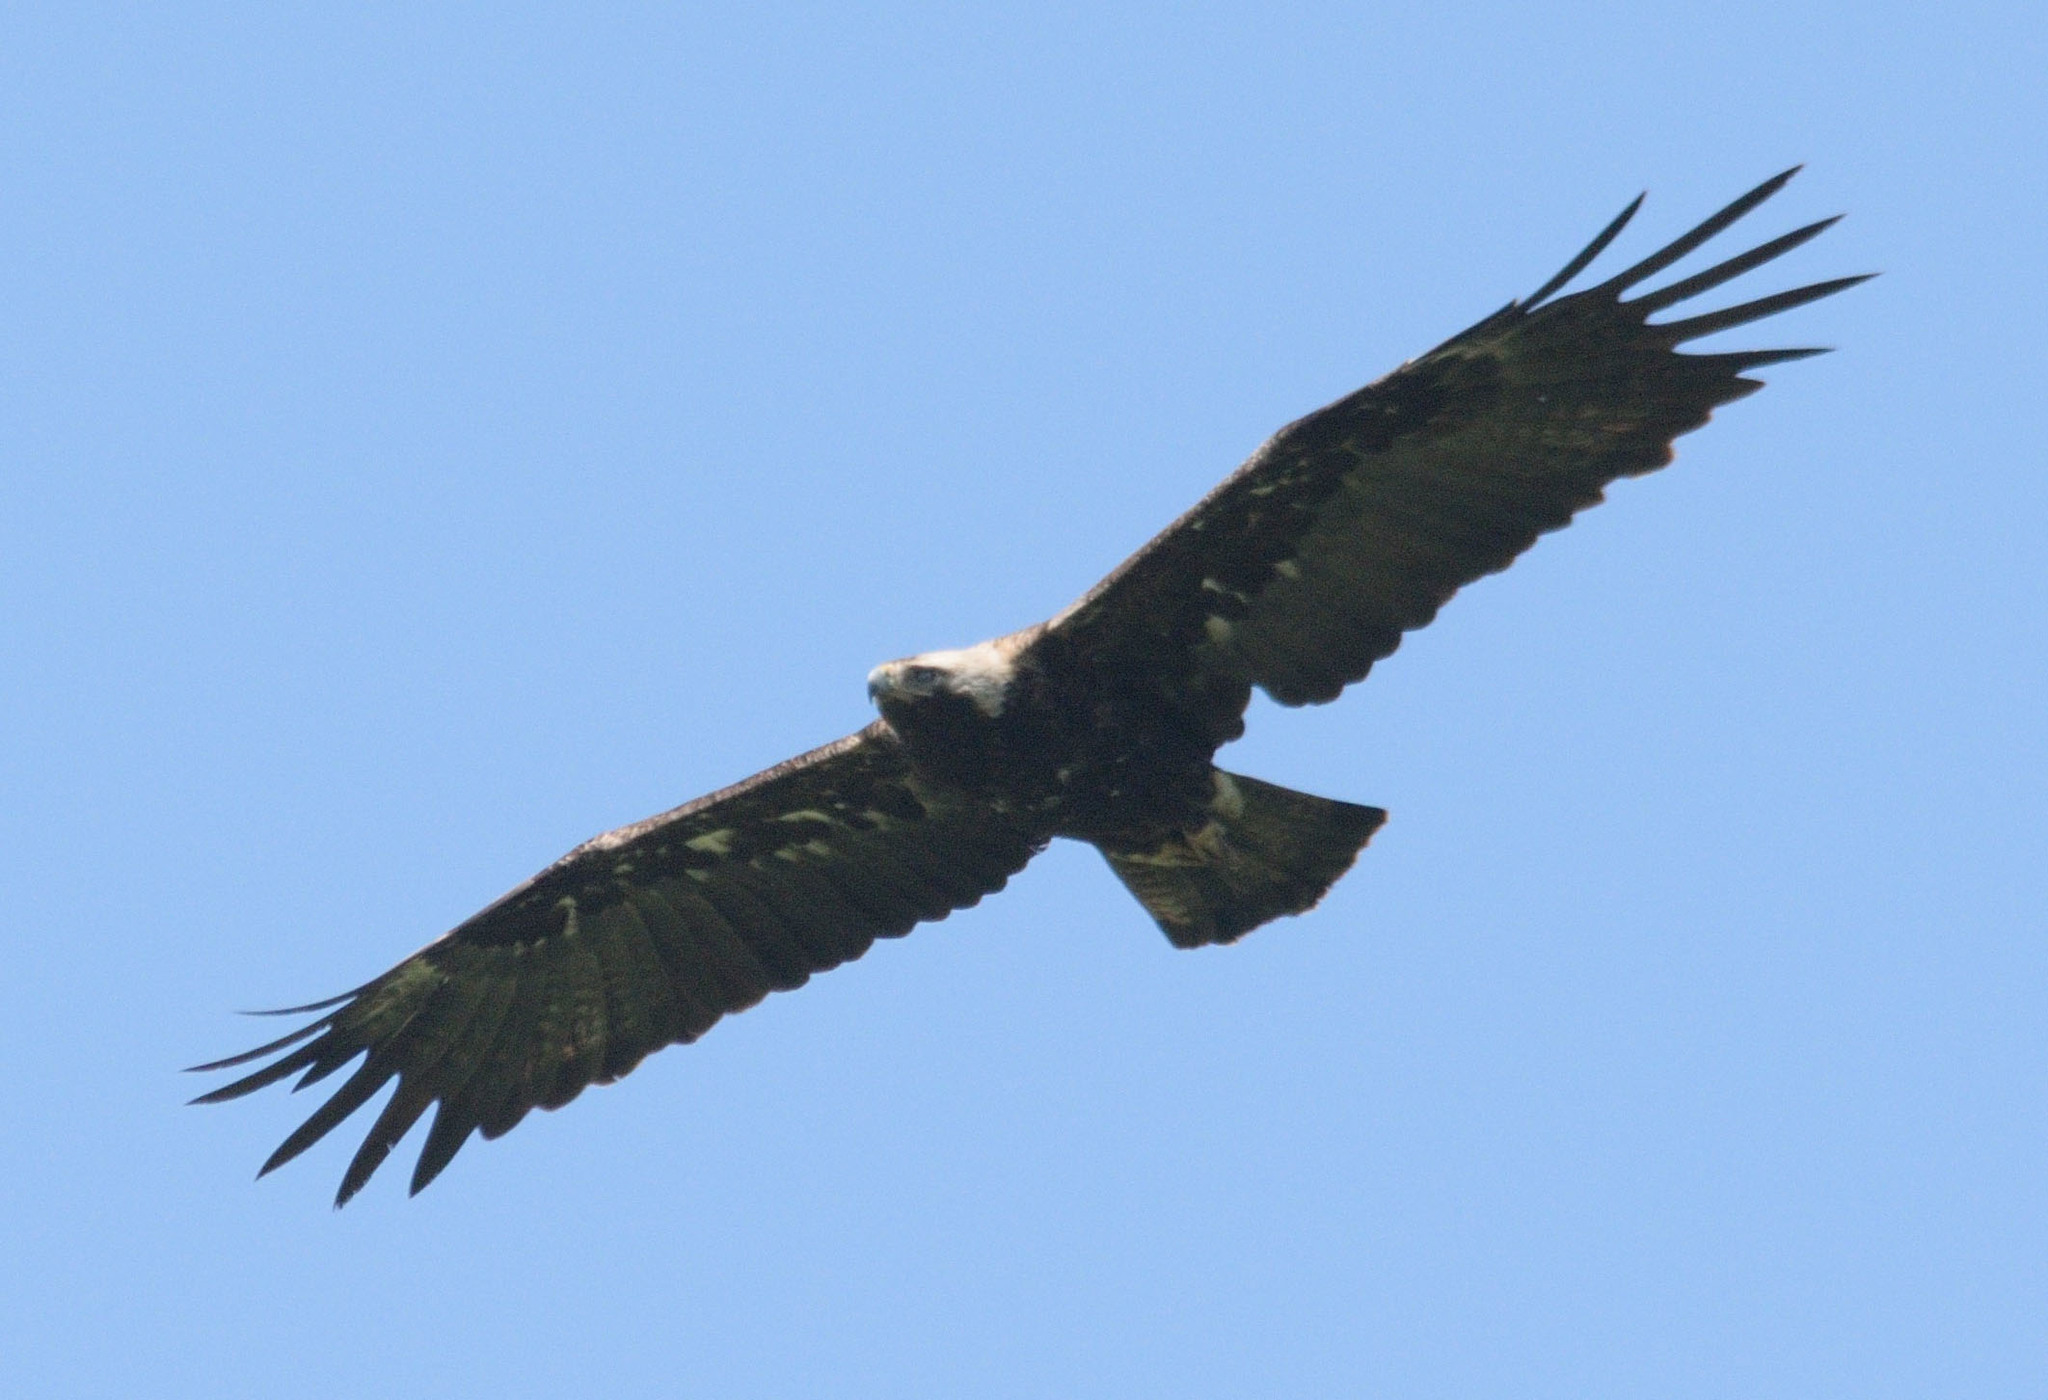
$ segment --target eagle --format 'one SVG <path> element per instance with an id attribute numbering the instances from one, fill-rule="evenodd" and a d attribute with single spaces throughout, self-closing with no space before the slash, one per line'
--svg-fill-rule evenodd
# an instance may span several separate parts
<path id="1" fill-rule="evenodd" d="M 261 1167 L 260 1177 L 296 1157 L 396 1081 L 339 1183 L 337 1207 L 353 1197 L 430 1107 L 436 1110 L 410 1181 L 415 1194 L 438 1176 L 473 1133 L 497 1139 L 536 1108 L 555 1110 L 667 1045 L 694 1041 L 721 1019 L 999 890 L 1055 837 L 1090 843 L 1178 949 L 1230 943 L 1270 920 L 1315 906 L 1387 818 L 1383 809 L 1291 790 L 1216 767 L 1216 749 L 1240 736 L 1255 687 L 1285 707 L 1332 701 L 1465 585 L 1497 570 L 1602 497 L 1607 484 L 1667 465 L 1675 438 L 1762 385 L 1746 372 L 1824 352 L 1811 348 L 1683 354 L 1677 346 L 1815 301 L 1866 279 L 1846 276 L 1663 322 L 1649 318 L 1792 251 L 1837 221 L 1813 222 L 1653 291 L 1624 295 L 1695 250 L 1783 188 L 1798 166 L 1756 187 L 1668 245 L 1585 290 L 1560 294 L 1611 244 L 1643 202 L 1639 195 L 1548 282 L 1390 374 L 1280 429 L 1219 487 L 1051 620 L 976 645 L 885 662 L 866 677 L 879 717 L 857 732 L 667 812 L 596 836 L 382 975 L 338 997 L 270 1015 L 320 1014 L 288 1035 L 196 1071 L 268 1062 L 193 1102 L 230 1101 L 296 1074 L 300 1089 L 362 1062 Z"/>

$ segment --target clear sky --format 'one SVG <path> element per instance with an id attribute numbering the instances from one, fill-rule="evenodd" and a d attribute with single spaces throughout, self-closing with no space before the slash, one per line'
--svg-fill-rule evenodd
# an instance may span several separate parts
<path id="1" fill-rule="evenodd" d="M 1622 1397 L 2022 1395 L 2048 1392 L 2048 606 L 2042 326 L 2048 315 L 2048 11 L 2023 3 L 729 5 L 96 5 L 13 6 L 0 26 L 0 815 L 7 960 L 0 986 L 0 1388 L 21 1396 Z M 1322 907 L 1225 949 L 1176 953 L 1085 847 L 1056 847 L 999 897 L 770 1002 L 461 1158 L 416 1201 L 397 1161 L 341 1214 L 328 1201 L 365 1118 L 260 1185 L 252 1170 L 313 1103 L 281 1092 L 201 1110 L 178 1066 L 245 1048 L 270 1027 L 229 1013 L 318 998 L 364 981 L 574 844 L 861 726 L 875 661 L 997 634 L 1051 614 L 1187 506 L 1273 430 L 1534 288 L 1640 188 L 1651 192 L 1622 260 L 1799 160 L 1809 170 L 1738 235 L 1851 216 L 1748 287 L 1882 269 L 1880 281 L 1735 337 L 1736 344 L 1835 344 L 1681 444 L 1680 458 L 1462 597 L 1338 705 L 1298 712 L 1259 703 L 1233 769 L 1392 809 L 1392 822 Z"/>

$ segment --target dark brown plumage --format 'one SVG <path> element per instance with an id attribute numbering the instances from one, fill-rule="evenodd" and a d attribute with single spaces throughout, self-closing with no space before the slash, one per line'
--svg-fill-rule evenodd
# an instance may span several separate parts
<path id="1" fill-rule="evenodd" d="M 488 1138 L 628 1071 L 652 1050 L 697 1038 L 718 1019 L 997 890 L 1056 835 L 1092 842 L 1177 946 L 1229 942 L 1271 918 L 1312 907 L 1385 819 L 1380 809 L 1298 793 L 1215 769 L 1214 750 L 1239 734 L 1253 687 L 1290 706 L 1327 701 L 1360 679 L 1467 582 L 1505 567 L 1541 534 L 1564 526 L 1617 478 L 1650 472 L 1671 460 L 1673 439 L 1759 386 L 1748 370 L 1821 352 L 1807 348 L 1683 356 L 1676 346 L 1831 294 L 1864 279 L 1840 278 L 1659 325 L 1648 317 L 1743 274 L 1818 235 L 1833 219 L 1798 229 L 1653 293 L 1621 299 L 1778 191 L 1789 171 L 1760 186 L 1662 250 L 1586 291 L 1557 296 L 1622 231 L 1639 198 L 1549 283 L 1390 375 L 1282 429 L 1209 496 L 1051 622 L 982 645 L 878 666 L 869 686 L 883 717 L 858 733 L 670 812 L 595 838 L 382 976 L 343 996 L 297 1010 L 319 1018 L 270 1045 L 198 1068 L 217 1070 L 277 1057 L 198 1102 L 222 1102 L 296 1074 L 303 1088 L 362 1058 L 352 1075 L 264 1164 L 264 1173 L 298 1155 L 395 1079 L 397 1086 L 344 1174 L 337 1204 L 352 1196 L 428 1109 L 438 1106 L 411 1182 L 421 1190 L 475 1131 Z"/>

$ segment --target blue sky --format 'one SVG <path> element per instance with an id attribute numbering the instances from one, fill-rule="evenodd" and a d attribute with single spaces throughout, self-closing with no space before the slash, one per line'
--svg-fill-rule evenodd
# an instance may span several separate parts
<path id="1" fill-rule="evenodd" d="M 0 997 L 0 1358 L 12 1390 L 39 1396 L 1631 1396 L 2021 1395 L 2048 1387 L 2048 822 L 2042 418 L 2048 18 L 2023 4 L 805 6 L 17 6 L 0 55 L 0 884 L 13 930 Z M 928 927 L 464 1155 L 418 1200 L 390 1168 L 344 1213 L 327 1209 L 350 1134 L 253 1186 L 252 1169 L 311 1105 L 280 1093 L 200 1111 L 178 1066 L 243 1048 L 264 1028 L 228 1014 L 353 987 L 576 843 L 860 726 L 874 661 L 1005 632 L 1057 610 L 1207 489 L 1272 430 L 1533 288 L 1642 187 L 1626 259 L 1797 160 L 1809 171 L 1740 230 L 1750 241 L 1841 210 L 1852 217 L 1756 285 L 1882 269 L 1882 280 L 1735 340 L 1832 346 L 1681 444 L 1681 457 L 1457 601 L 1336 706 L 1256 712 L 1230 767 L 1393 810 L 1392 822 L 1322 908 L 1219 951 L 1174 953 L 1090 851 L 1058 847 L 984 907 Z"/>

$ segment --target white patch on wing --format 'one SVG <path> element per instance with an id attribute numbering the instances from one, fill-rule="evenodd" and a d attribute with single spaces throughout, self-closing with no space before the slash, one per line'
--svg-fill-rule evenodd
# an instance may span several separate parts
<path id="1" fill-rule="evenodd" d="M 1234 633 L 1234 625 L 1227 619 L 1214 615 L 1208 615 L 1205 620 L 1204 627 L 1206 635 L 1210 642 L 1219 646 L 1226 644 Z"/>
<path id="2" fill-rule="evenodd" d="M 716 830 L 690 839 L 684 843 L 689 849 L 721 856 L 728 854 L 730 850 L 732 837 L 736 834 L 734 830 L 729 828 Z"/>

